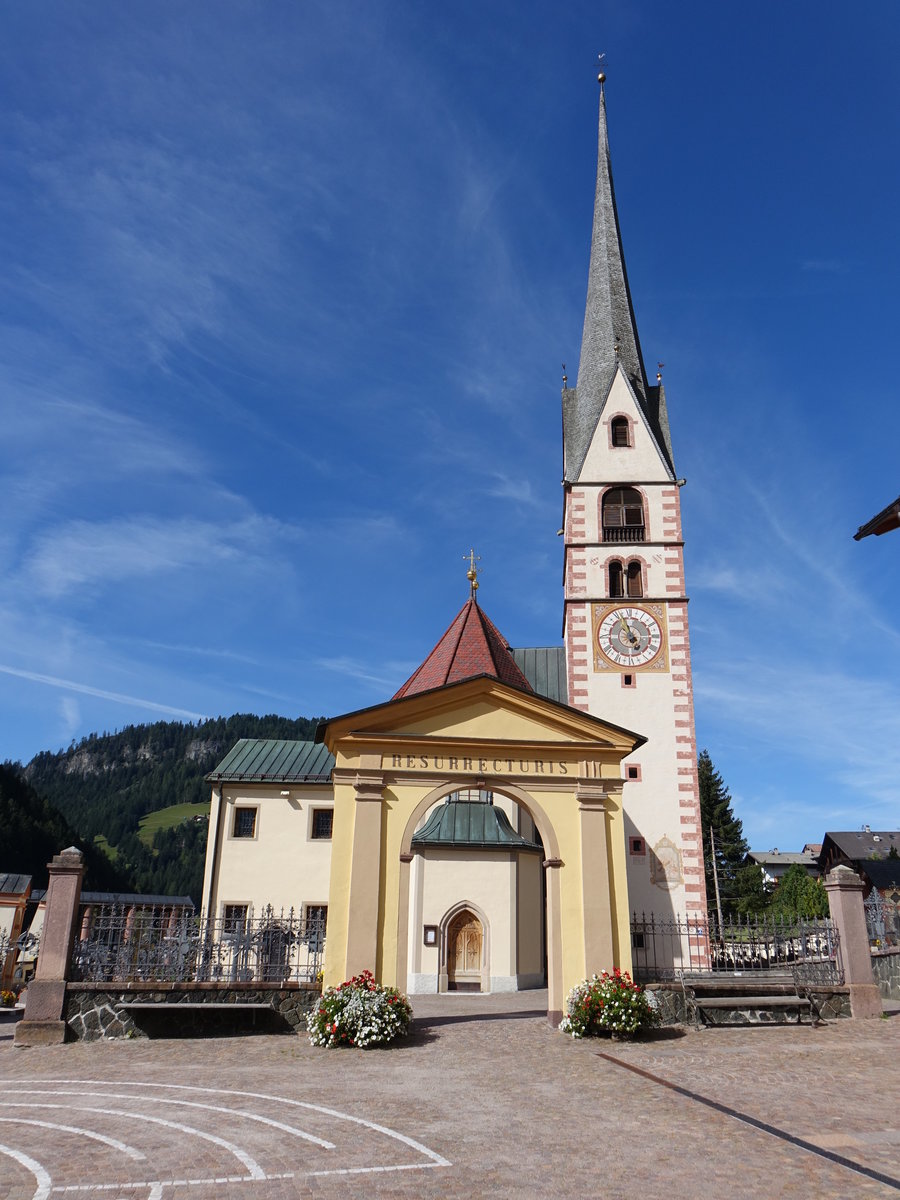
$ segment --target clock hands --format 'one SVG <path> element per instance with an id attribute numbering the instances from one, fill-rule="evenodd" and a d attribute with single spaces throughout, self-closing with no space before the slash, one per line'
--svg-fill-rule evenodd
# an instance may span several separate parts
<path id="1" fill-rule="evenodd" d="M 626 640 L 633 646 L 639 644 L 639 636 L 632 630 L 624 616 L 620 616 L 619 620 L 620 620 Z"/>

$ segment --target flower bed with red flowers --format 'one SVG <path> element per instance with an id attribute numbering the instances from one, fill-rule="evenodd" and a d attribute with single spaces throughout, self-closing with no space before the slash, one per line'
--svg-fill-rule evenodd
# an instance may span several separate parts
<path id="1" fill-rule="evenodd" d="M 388 1044 L 396 1038 L 407 1034 L 412 1015 L 408 998 L 395 989 L 378 985 L 370 971 L 365 971 L 336 987 L 326 989 L 318 1005 L 306 1018 L 310 1044 L 323 1047 L 346 1046 L 368 1047 Z"/>
<path id="2" fill-rule="evenodd" d="M 567 997 L 567 1014 L 560 1023 L 559 1030 L 577 1038 L 606 1035 L 628 1038 L 657 1023 L 657 1014 L 644 988 L 633 982 L 629 974 L 616 968 L 612 973 L 595 974 L 572 989 Z"/>

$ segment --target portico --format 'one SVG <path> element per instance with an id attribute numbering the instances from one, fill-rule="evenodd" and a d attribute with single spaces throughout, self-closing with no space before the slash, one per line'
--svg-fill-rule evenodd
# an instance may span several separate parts
<path id="1" fill-rule="evenodd" d="M 467 905 L 485 854 L 529 859 L 535 866 L 538 910 L 534 891 L 521 905 L 510 890 L 511 912 L 518 923 L 531 912 L 530 928 L 515 930 L 516 951 L 528 957 L 536 940 L 546 937 L 546 974 L 551 1018 L 560 1018 L 567 989 L 595 970 L 631 967 L 621 762 L 644 738 L 486 673 L 438 687 L 404 694 L 387 703 L 332 719 L 319 732 L 334 758 L 334 812 L 325 985 L 335 984 L 364 968 L 373 969 L 381 981 L 407 991 L 411 945 L 423 942 L 425 930 L 410 920 L 422 911 L 411 900 L 413 867 L 429 871 L 428 848 L 414 844 L 414 835 L 435 807 L 456 796 L 499 804 L 522 840 L 542 848 L 543 854 L 530 854 L 516 845 L 458 846 L 458 860 L 440 886 L 449 899 L 456 874 L 460 912 Z M 547 875 L 542 887 L 537 870 Z"/>

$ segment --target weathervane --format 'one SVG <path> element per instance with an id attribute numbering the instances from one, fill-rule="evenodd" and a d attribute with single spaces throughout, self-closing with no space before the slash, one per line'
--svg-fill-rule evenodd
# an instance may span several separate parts
<path id="1" fill-rule="evenodd" d="M 658 361 L 657 366 L 657 380 L 660 384 L 662 380 L 662 371 L 665 365 L 663 361 Z"/>
<path id="2" fill-rule="evenodd" d="M 469 562 L 469 568 L 467 572 L 467 578 L 470 583 L 470 594 L 473 601 L 476 596 L 476 592 L 479 586 L 478 579 L 478 570 L 475 564 L 481 560 L 481 556 L 475 556 L 474 549 L 470 549 L 469 555 L 463 556 L 463 560 Z"/>
<path id="3" fill-rule="evenodd" d="M 605 52 L 598 55 L 599 66 L 598 81 L 602 87 L 606 80 L 606 76 L 604 68 L 605 64 L 604 61 L 606 57 Z"/>
<path id="4" fill-rule="evenodd" d="M 562 377 L 563 387 L 565 390 L 567 387 L 567 381 L 566 364 L 562 362 L 562 369 L 563 373 Z"/>

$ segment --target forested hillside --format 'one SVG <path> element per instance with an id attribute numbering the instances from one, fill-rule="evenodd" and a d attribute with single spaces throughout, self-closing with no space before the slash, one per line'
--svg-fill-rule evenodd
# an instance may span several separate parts
<path id="1" fill-rule="evenodd" d="M 130 880 L 117 869 L 102 852 L 85 844 L 65 818 L 27 783 L 13 764 L 1 764 L 0 769 L 0 828 L 3 832 L 0 872 L 9 871 L 33 876 L 33 888 L 46 888 L 48 880 L 46 865 L 55 854 L 75 843 L 86 850 L 86 866 L 85 887 L 89 890 L 130 891 Z"/>
<path id="2" fill-rule="evenodd" d="M 148 847 L 139 836 L 139 821 L 148 814 L 179 804 L 209 802 L 210 790 L 203 778 L 240 738 L 312 739 L 318 721 L 314 719 L 239 714 L 195 724 L 171 722 L 132 726 L 113 734 L 93 734 L 59 753 L 43 752 L 17 770 L 38 795 L 50 803 L 76 832 L 78 845 L 98 843 L 108 848 L 122 889 L 151 893 L 190 894 L 199 904 L 208 821 L 192 818 L 155 832 Z M 7 843 L 0 870 L 26 870 L 17 860 L 16 843 Z"/>

